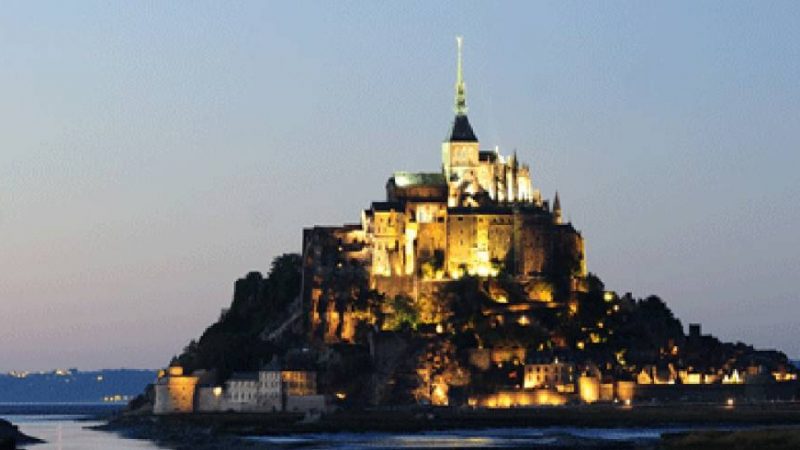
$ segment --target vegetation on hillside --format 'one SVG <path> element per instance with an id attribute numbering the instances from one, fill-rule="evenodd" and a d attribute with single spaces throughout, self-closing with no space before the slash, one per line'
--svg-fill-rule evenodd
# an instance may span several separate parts
<path id="1" fill-rule="evenodd" d="M 299 353 L 320 371 L 319 386 L 327 392 L 347 392 L 350 404 L 396 403 L 413 391 L 418 401 L 445 385 L 462 390 L 478 389 L 497 380 L 516 383 L 507 368 L 480 372 L 471 369 L 470 352 L 477 348 L 516 347 L 543 352 L 565 352 L 579 364 L 591 364 L 622 379 L 631 377 L 644 367 L 655 364 L 718 369 L 730 364 L 759 364 L 771 369 L 789 362 L 781 352 L 759 352 L 743 344 L 725 344 L 710 336 L 691 341 L 684 333 L 684 327 L 660 297 L 633 298 L 629 293 L 621 297 L 607 291 L 599 277 L 589 273 L 580 292 L 567 291 L 574 279 L 575 261 L 566 261 L 559 266 L 558 275 L 525 284 L 503 272 L 497 277 L 466 276 L 443 284 L 434 296 L 424 302 L 402 295 L 387 297 L 369 288 L 365 271 L 359 267 L 342 265 L 324 276 L 316 314 L 324 322 L 330 309 L 356 318 L 354 345 L 340 344 L 323 346 Z M 215 371 L 218 381 L 225 381 L 232 372 L 257 370 L 277 355 L 284 357 L 289 350 L 308 349 L 311 342 L 323 342 L 324 335 L 311 336 L 305 331 L 290 332 L 279 341 L 264 340 L 264 336 L 302 310 L 302 326 L 312 312 L 300 309 L 302 262 L 298 254 L 287 254 L 276 257 L 266 278 L 254 271 L 236 282 L 231 307 L 195 341 L 191 341 L 175 360 L 189 372 L 201 369 Z M 522 313 L 504 314 L 505 308 L 516 305 Z M 338 320 L 337 336 L 341 335 L 344 320 Z M 316 327 L 318 334 L 326 327 Z"/>
<path id="2" fill-rule="evenodd" d="M 248 370 L 255 370 L 270 360 L 280 349 L 259 337 L 266 327 L 280 320 L 288 306 L 300 295 L 301 277 L 301 257 L 297 254 L 285 254 L 274 258 L 268 275 L 265 279 L 259 272 L 252 272 L 235 283 L 233 300 L 229 309 L 223 312 L 217 322 L 208 327 L 198 340 L 192 340 L 174 361 L 181 365 L 189 372 L 199 369 L 215 370 L 221 379 L 226 379 L 233 371 Z"/>

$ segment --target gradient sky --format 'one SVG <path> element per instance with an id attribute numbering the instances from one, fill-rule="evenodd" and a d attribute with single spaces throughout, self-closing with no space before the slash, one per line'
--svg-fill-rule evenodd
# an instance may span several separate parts
<path id="1" fill-rule="evenodd" d="M 360 209 L 383 197 L 384 181 L 393 170 L 438 170 L 441 144 L 452 118 L 456 34 L 465 35 L 465 72 L 471 121 L 484 147 L 512 151 L 531 164 L 535 184 L 549 199 L 558 188 L 566 214 L 586 238 L 589 267 L 614 291 L 661 295 L 684 322 L 701 322 L 707 332 L 800 356 L 798 291 L 800 235 L 800 2 L 766 2 L 448 2 L 52 2 L 4 2 L 0 16 L 0 370 L 54 368 L 159 367 L 205 329 L 230 302 L 234 280 L 251 270 L 265 271 L 274 255 L 299 250 L 303 226 L 358 221 Z"/>

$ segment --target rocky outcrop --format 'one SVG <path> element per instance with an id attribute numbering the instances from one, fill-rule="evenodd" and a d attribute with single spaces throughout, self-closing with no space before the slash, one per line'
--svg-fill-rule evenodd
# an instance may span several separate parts
<path id="1" fill-rule="evenodd" d="M 27 444 L 42 443 L 43 441 L 39 439 L 31 437 L 19 432 L 18 428 L 6 420 L 0 419 L 0 450 L 15 450 L 19 444 Z"/>

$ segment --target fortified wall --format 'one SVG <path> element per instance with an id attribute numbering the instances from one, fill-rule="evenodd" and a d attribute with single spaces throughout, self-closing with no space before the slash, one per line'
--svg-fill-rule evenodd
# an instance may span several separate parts
<path id="1" fill-rule="evenodd" d="M 305 229 L 303 236 L 303 302 L 311 335 L 326 342 L 352 341 L 358 321 L 370 318 L 358 316 L 356 306 L 347 302 L 360 294 L 342 296 L 342 288 L 359 283 L 384 294 L 388 300 L 400 295 L 411 299 L 423 312 L 423 322 L 435 323 L 441 320 L 441 305 L 437 304 L 437 292 L 448 283 L 468 275 L 486 278 L 511 275 L 530 295 L 530 302 L 552 301 L 553 293 L 534 288 L 565 274 L 570 278 L 570 290 L 580 292 L 586 272 L 583 237 L 572 225 L 563 221 L 560 200 L 557 193 L 551 206 L 533 186 L 530 167 L 521 163 L 516 155 L 502 155 L 498 148 L 483 151 L 467 116 L 466 93 L 462 73 L 460 44 L 456 88 L 455 116 L 448 134 L 441 146 L 441 171 L 420 173 L 396 172 L 386 182 L 386 200 L 374 202 L 361 212 L 360 223 L 335 227 L 316 227 Z"/>

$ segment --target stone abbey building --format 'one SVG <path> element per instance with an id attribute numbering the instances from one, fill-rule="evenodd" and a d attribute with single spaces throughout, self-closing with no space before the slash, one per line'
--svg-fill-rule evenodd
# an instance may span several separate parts
<path id="1" fill-rule="evenodd" d="M 441 145 L 442 165 L 440 171 L 423 173 L 395 172 L 386 182 L 386 200 L 374 202 L 362 212 L 360 222 L 336 227 L 316 227 L 305 229 L 303 236 L 303 305 L 311 335 L 328 342 L 348 342 L 353 340 L 356 322 L 370 318 L 361 316 L 331 287 L 337 278 L 345 281 L 361 276 L 371 289 L 384 294 L 387 299 L 402 295 L 419 304 L 426 304 L 421 318 L 424 323 L 435 324 L 442 319 L 437 312 L 436 293 L 446 284 L 467 275 L 482 277 L 513 277 L 528 295 L 522 305 L 497 297 L 499 314 L 522 321 L 526 311 L 534 307 L 564 307 L 564 301 L 557 305 L 551 288 L 544 282 L 557 272 L 568 271 L 571 293 L 582 291 L 586 274 L 584 244 L 581 234 L 570 224 L 563 221 L 558 193 L 551 206 L 533 186 L 530 167 L 520 162 L 516 155 L 502 156 L 497 149 L 483 151 L 467 116 L 465 84 L 462 75 L 462 44 L 459 38 L 454 120 L 445 140 Z"/>

